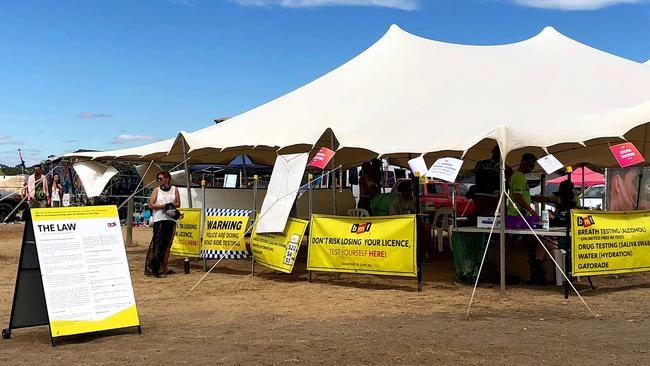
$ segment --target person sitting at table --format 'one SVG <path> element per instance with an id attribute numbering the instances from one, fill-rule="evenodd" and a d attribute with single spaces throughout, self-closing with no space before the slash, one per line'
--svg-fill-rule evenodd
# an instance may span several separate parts
<path id="1" fill-rule="evenodd" d="M 578 199 L 573 192 L 574 184 L 570 181 L 566 180 L 561 183 L 557 191 L 548 197 L 538 196 L 531 197 L 531 200 L 536 202 L 551 203 L 555 204 L 555 209 L 549 213 L 550 222 L 550 226 L 559 227 L 565 227 L 569 216 L 570 210 L 579 207 Z M 543 246 L 535 243 L 534 256 L 530 258 L 530 268 L 531 284 L 545 284 L 546 271 L 543 268 L 543 264 L 546 254 L 545 246 L 548 252 L 558 248 L 567 250 L 566 239 L 563 237 L 558 240 L 542 240 Z"/>
<path id="2" fill-rule="evenodd" d="M 398 198 L 394 200 L 390 207 L 390 215 L 413 214 L 415 213 L 415 201 L 412 192 L 413 188 L 411 182 L 406 180 L 400 182 L 397 188 L 398 194 L 399 192 Z"/>

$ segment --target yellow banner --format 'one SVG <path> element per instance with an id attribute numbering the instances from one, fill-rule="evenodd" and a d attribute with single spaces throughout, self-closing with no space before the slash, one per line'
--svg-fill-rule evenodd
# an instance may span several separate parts
<path id="1" fill-rule="evenodd" d="M 203 209 L 197 208 L 179 208 L 179 211 L 184 215 L 177 223 L 170 253 L 174 255 L 186 257 L 200 257 L 200 250 L 201 246 L 200 237 L 201 211 Z"/>
<path id="2" fill-rule="evenodd" d="M 574 276 L 588 276 L 625 273 L 646 271 L 650 270 L 650 234 L 647 230 L 650 226 L 650 210 L 625 212 L 604 212 L 584 210 L 571 210 L 572 226 L 572 270 Z"/>
<path id="3" fill-rule="evenodd" d="M 416 222 L 415 215 L 386 216 L 378 217 L 365 217 L 361 218 L 323 215 L 312 215 L 308 252 L 308 270 L 319 271 L 342 272 L 415 277 L 417 273 L 416 254 Z"/>
<path id="4" fill-rule="evenodd" d="M 283 233 L 256 233 L 254 228 L 250 243 L 251 250 L 256 261 L 263 265 L 276 270 L 287 273 L 291 273 L 293 268 L 308 221 L 289 217 Z"/>
<path id="5" fill-rule="evenodd" d="M 218 209 L 214 210 L 208 209 L 205 223 L 203 241 L 201 251 L 201 257 L 208 258 L 224 258 L 237 259 L 246 258 L 248 254 L 244 237 L 245 231 L 248 223 L 250 211 L 242 210 Z"/>

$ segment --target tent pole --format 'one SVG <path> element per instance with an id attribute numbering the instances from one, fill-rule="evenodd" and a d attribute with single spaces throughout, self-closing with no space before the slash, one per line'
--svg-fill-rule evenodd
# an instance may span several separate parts
<path id="1" fill-rule="evenodd" d="M 564 265 L 564 269 L 568 279 L 572 278 L 572 270 L 569 266 L 570 261 L 572 253 L 572 248 L 571 241 L 572 239 L 570 235 L 571 229 L 571 223 L 570 204 L 569 200 L 572 192 L 564 192 L 564 197 L 562 197 L 565 201 L 568 210 L 567 214 L 566 227 L 566 232 L 567 248 Z M 568 299 L 569 295 L 569 287 L 570 285 L 566 278 L 563 280 L 564 290 L 564 299 Z M 567 180 L 571 181 L 572 175 L 572 171 L 568 170 Z M 584 167 L 583 169 L 583 175 L 584 173 Z"/>
<path id="2" fill-rule="evenodd" d="M 243 176 L 243 182 L 245 187 L 248 187 L 247 169 L 246 160 L 246 155 L 241 155 L 242 157 Z"/>
<path id="3" fill-rule="evenodd" d="M 585 199 L 584 195 L 585 189 L 585 164 L 583 163 L 581 164 L 582 176 L 581 194 L 582 198 L 582 207 L 584 207 L 584 203 Z"/>
<path id="4" fill-rule="evenodd" d="M 500 294 L 505 295 L 505 282 L 506 277 L 505 274 L 505 225 L 506 209 L 507 201 L 504 197 L 506 189 L 505 164 L 505 157 L 502 153 L 501 162 L 501 195 L 500 220 L 500 288 Z"/>
<path id="5" fill-rule="evenodd" d="M 187 157 L 187 147 L 186 142 L 183 138 L 183 154 L 184 166 L 186 177 L 186 187 L 187 191 L 188 207 L 191 208 L 193 207 L 190 187 L 190 173 L 189 168 L 187 162 L 188 158 Z"/>
<path id="6" fill-rule="evenodd" d="M 307 180 L 308 178 L 308 219 L 311 223 L 312 207 L 312 188 L 313 175 L 312 173 L 308 173 Z M 308 280 L 311 284 L 312 280 L 312 271 L 308 271 Z"/>
<path id="7" fill-rule="evenodd" d="M 333 207 L 333 215 L 337 215 L 336 198 L 336 189 L 335 185 L 336 179 L 336 173 L 334 172 L 335 166 L 335 155 L 331 160 L 331 166 L 330 171 L 331 183 L 330 181 L 332 191 Z M 334 139 L 333 132 L 331 132 L 330 138 L 331 146 L 331 151 L 335 151 L 334 143 Z"/>

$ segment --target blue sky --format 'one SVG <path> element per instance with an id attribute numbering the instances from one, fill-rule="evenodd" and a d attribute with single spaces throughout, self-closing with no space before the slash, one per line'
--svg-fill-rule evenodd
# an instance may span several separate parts
<path id="1" fill-rule="evenodd" d="M 242 0 L 58 0 L 54 1 L 8 0 L 0 3 L 0 163 L 14 165 L 18 163 L 17 148 L 23 149 L 27 164 L 33 164 L 47 157 L 82 148 L 107 150 L 125 148 L 175 136 L 179 130 L 192 131 L 212 124 L 214 118 L 238 114 L 282 95 L 326 73 L 360 53 L 380 38 L 393 23 L 416 35 L 447 42 L 483 45 L 509 43 L 531 38 L 549 24 L 565 35 L 592 46 L 641 63 L 650 59 L 650 0 Z"/>

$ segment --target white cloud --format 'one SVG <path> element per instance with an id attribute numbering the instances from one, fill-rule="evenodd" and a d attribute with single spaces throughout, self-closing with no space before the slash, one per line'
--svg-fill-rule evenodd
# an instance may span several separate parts
<path id="1" fill-rule="evenodd" d="M 127 142 L 134 141 L 153 141 L 157 140 L 155 137 L 146 135 L 137 135 L 125 134 L 121 134 L 115 137 L 114 137 L 110 144 L 123 144 Z"/>
<path id="2" fill-rule="evenodd" d="M 313 7 L 332 6 L 371 6 L 393 8 L 410 11 L 417 10 L 419 7 L 420 0 L 230 0 L 241 5 L 248 6 L 279 6 L 291 8 Z"/>
<path id="3" fill-rule="evenodd" d="M 24 143 L 24 141 L 11 138 L 12 137 L 2 134 L 0 134 L 0 145 L 23 145 Z"/>
<path id="4" fill-rule="evenodd" d="M 594 10 L 616 5 L 625 4 L 639 4 L 648 2 L 648 0 L 510 0 L 520 5 L 538 8 L 566 10 Z"/>
<path id="5" fill-rule="evenodd" d="M 86 119 L 107 118 L 113 118 L 112 114 L 103 113 L 83 112 L 76 117 Z"/>

